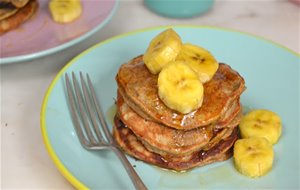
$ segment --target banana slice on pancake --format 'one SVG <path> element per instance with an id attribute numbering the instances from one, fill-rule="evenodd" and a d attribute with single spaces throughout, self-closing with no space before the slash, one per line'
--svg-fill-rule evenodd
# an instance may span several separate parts
<path id="1" fill-rule="evenodd" d="M 262 176 L 269 172 L 271 170 L 273 163 L 274 157 L 274 153 L 273 148 L 270 142 L 264 138 L 259 138 L 255 137 L 257 138 L 240 139 L 235 142 L 234 147 L 234 163 L 237 170 L 241 173 L 245 175 L 253 178 Z"/>
<path id="2" fill-rule="evenodd" d="M 267 139 L 271 144 L 276 144 L 281 135 L 282 127 L 281 120 L 279 116 L 275 113 L 271 111 L 267 110 L 259 109 L 261 110 L 254 110 L 245 115 L 242 119 L 239 126 L 240 131 L 242 138 L 263 137 Z"/>
<path id="3" fill-rule="evenodd" d="M 199 108 L 202 104 L 204 89 L 202 84 L 199 80 L 197 75 L 185 62 L 179 61 L 171 62 L 166 66 L 165 66 L 159 74 L 158 79 L 158 93 L 160 98 L 164 103 L 168 107 L 181 113 L 185 114 L 190 112 Z"/>
<path id="4" fill-rule="evenodd" d="M 77 19 L 82 13 L 82 8 L 80 0 L 51 0 L 49 4 L 49 7 L 53 20 L 59 23 L 68 23 L 73 21 Z"/>
<path id="5" fill-rule="evenodd" d="M 198 74 L 199 78 L 202 83 L 208 82 L 214 75 L 218 69 L 219 65 L 215 58 L 214 57 L 210 52 L 203 48 L 189 43 L 183 44 L 183 45 L 176 59 L 177 60 L 184 61 Z"/>
<path id="6" fill-rule="evenodd" d="M 145 64 L 149 70 L 152 74 L 158 74 L 162 69 L 165 66 L 170 62 L 175 60 L 178 54 L 181 49 L 182 44 L 181 39 L 177 33 L 172 29 L 168 29 L 155 36 L 152 40 L 143 57 L 143 60 Z"/>

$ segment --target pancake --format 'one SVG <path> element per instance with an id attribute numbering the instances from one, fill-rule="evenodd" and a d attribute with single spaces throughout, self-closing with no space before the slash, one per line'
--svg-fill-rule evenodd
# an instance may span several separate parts
<path id="1" fill-rule="evenodd" d="M 20 8 L 25 6 L 29 1 L 30 0 L 11 0 L 11 2 L 15 7 Z"/>
<path id="2" fill-rule="evenodd" d="M 187 156 L 179 157 L 164 157 L 158 154 L 149 151 L 145 147 L 138 139 L 130 129 L 126 127 L 118 117 L 115 117 L 115 125 L 113 129 L 114 138 L 121 148 L 128 154 L 138 159 L 151 164 L 161 167 L 178 171 L 187 170 L 193 168 L 197 166 L 203 166 L 214 162 L 223 161 L 229 159 L 232 155 L 232 146 L 237 139 L 237 126 L 233 131 L 227 138 L 223 139 L 217 144 L 213 147 L 206 151 L 202 150 L 193 153 Z"/>
<path id="3" fill-rule="evenodd" d="M 157 83 L 157 79 L 158 75 L 154 75 L 149 72 L 142 60 L 142 55 L 133 59 L 126 64 L 121 65 L 116 78 L 120 92 L 122 96 L 131 108 L 141 116 L 143 117 L 176 129 L 188 130 L 211 124 L 215 122 L 223 116 L 230 106 L 240 95 L 245 90 L 244 80 L 240 75 L 229 66 L 225 64 L 220 64 L 218 70 L 212 79 L 208 82 L 204 84 L 204 97 L 202 106 L 197 110 L 188 114 L 181 114 L 169 108 L 162 102 L 158 96 Z"/>
<path id="4" fill-rule="evenodd" d="M 33 15 L 36 11 L 38 7 L 38 3 L 37 0 L 30 0 L 25 6 L 19 9 L 18 10 L 17 12 L 4 19 L 0 20 L 0 35 L 6 32 L 16 28 L 23 23 L 33 16 Z"/>
<path id="5" fill-rule="evenodd" d="M 30 0 L 0 0 L 0 4 L 5 4 L 10 5 L 16 8 L 20 8 L 25 6 L 29 1 Z"/>
<path id="6" fill-rule="evenodd" d="M 2 20 L 14 14 L 19 10 L 16 8 L 11 4 L 5 3 L 1 1 L 0 2 L 0 20 Z"/>
<path id="7" fill-rule="evenodd" d="M 2 20 L 11 16 L 12 15 L 13 15 L 19 10 L 17 9 L 13 8 L 15 9 L 0 9 L 0 20 Z"/>
<path id="8" fill-rule="evenodd" d="M 123 101 L 122 97 L 118 94 L 117 102 L 118 114 L 123 123 L 129 128 L 133 131 L 133 132 L 146 147 L 151 151 L 163 155 L 185 155 L 200 149 L 205 148 L 207 149 L 215 143 L 221 140 L 226 134 L 230 134 L 235 126 L 239 124 L 240 118 L 239 113 L 241 110 L 238 99 L 233 109 L 234 110 L 233 114 L 229 115 L 222 123 L 226 129 L 222 130 L 213 130 L 217 125 L 212 124 L 208 126 L 201 127 L 189 130 L 180 130 L 168 127 L 158 123 L 144 119 L 135 112 Z"/>

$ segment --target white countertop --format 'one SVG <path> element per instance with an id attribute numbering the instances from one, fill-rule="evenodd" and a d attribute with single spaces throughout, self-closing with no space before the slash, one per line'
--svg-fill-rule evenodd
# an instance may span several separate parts
<path id="1" fill-rule="evenodd" d="M 90 46 L 98 42 L 116 35 L 135 30 L 154 26 L 182 24 L 197 25 L 206 25 L 232 29 L 254 34 L 276 42 L 296 52 L 300 53 L 300 7 L 285 0 L 271 0 L 257 1 L 253 0 L 243 1 L 236 0 L 228 1 L 222 0 L 216 1 L 212 10 L 206 14 L 201 16 L 189 19 L 172 19 L 159 16 L 147 9 L 144 5 L 142 0 L 121 0 L 120 4 L 112 20 L 101 30 L 86 40 L 70 48 L 55 54 L 32 61 L 3 65 L 1 65 L 1 136 L 1 189 L 73 189 L 69 182 L 59 173 L 49 156 L 43 143 L 40 127 L 40 112 L 43 99 L 48 87 L 58 71 L 73 57 Z"/>

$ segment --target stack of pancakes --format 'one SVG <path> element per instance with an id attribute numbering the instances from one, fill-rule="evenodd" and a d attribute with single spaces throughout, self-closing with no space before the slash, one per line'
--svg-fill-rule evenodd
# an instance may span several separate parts
<path id="1" fill-rule="evenodd" d="M 38 3 L 37 0 L 0 0 L 0 35 L 6 32 L 16 28 L 27 20 L 32 17 L 32 16 L 36 11 L 38 7 Z"/>
<path id="2" fill-rule="evenodd" d="M 158 94 L 157 81 L 158 75 L 154 75 L 149 72 L 142 60 L 142 56 L 138 56 L 128 63 L 122 65 L 117 73 L 116 80 L 118 85 L 117 106 L 117 113 L 115 117 L 114 136 L 116 141 L 123 150 L 130 155 L 140 160 L 165 168 L 179 171 L 189 169 L 197 166 L 201 166 L 218 161 L 226 160 L 232 156 L 232 146 L 237 139 L 238 131 L 237 127 L 241 117 L 241 107 L 239 98 L 245 87 L 244 79 L 235 71 L 229 66 L 225 64 L 220 64 L 218 70 L 212 79 L 208 82 L 204 84 L 204 96 L 202 106 L 196 111 L 186 114 L 182 114 L 170 109 L 159 99 Z"/>

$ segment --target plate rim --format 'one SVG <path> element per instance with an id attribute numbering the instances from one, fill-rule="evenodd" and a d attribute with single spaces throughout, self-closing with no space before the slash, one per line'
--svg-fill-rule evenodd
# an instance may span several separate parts
<path id="1" fill-rule="evenodd" d="M 73 39 L 72 40 L 54 47 L 44 50 L 29 54 L 21 55 L 10 57 L 8 57 L 0 58 L 0 65 L 8 64 L 11 63 L 15 63 L 23 61 L 28 61 L 50 55 L 65 49 L 69 47 L 71 47 L 91 36 L 105 26 L 112 18 L 115 14 L 118 7 L 119 7 L 120 1 L 121 0 L 114 0 L 115 2 L 111 11 L 108 15 L 104 20 L 104 21 L 92 29 L 80 36 Z"/>
<path id="2" fill-rule="evenodd" d="M 246 36 L 254 37 L 256 39 L 267 42 L 293 54 L 300 58 L 300 54 L 278 43 L 263 37 L 250 33 L 228 28 L 210 26 L 202 25 L 184 25 L 168 25 L 152 27 L 149 27 L 128 32 L 109 38 L 103 41 L 91 46 L 73 58 L 59 71 L 51 82 L 47 90 L 43 100 L 42 105 L 40 116 L 41 131 L 44 143 L 46 147 L 47 151 L 55 165 L 61 173 L 75 188 L 80 189 L 89 189 L 86 184 L 83 183 L 72 174 L 64 165 L 60 160 L 54 149 L 51 144 L 49 137 L 47 133 L 46 117 L 46 113 L 48 104 L 48 101 L 53 89 L 57 83 L 60 79 L 62 75 L 71 65 L 75 64 L 77 60 L 84 56 L 96 48 L 104 45 L 112 41 L 117 40 L 122 38 L 140 33 L 161 29 L 173 27 L 176 28 L 185 28 L 206 29 L 210 29 L 235 33 L 242 34 Z"/>

